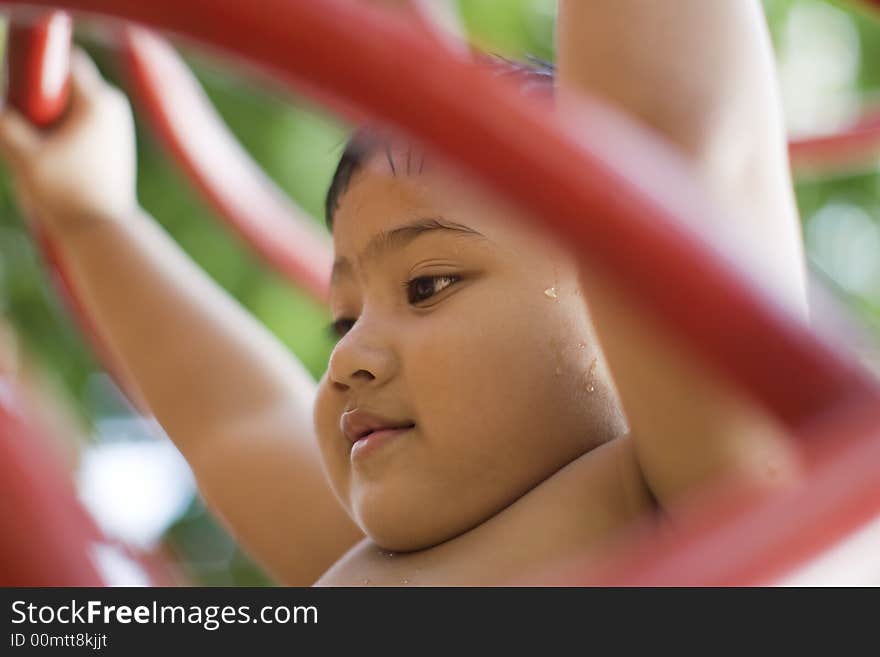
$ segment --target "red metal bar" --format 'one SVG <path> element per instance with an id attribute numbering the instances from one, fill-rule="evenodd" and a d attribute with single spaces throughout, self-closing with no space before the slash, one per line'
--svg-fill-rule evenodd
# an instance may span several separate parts
<path id="1" fill-rule="evenodd" d="M 854 125 L 837 133 L 795 140 L 789 142 L 789 150 L 792 167 L 796 176 L 806 174 L 823 173 L 829 170 L 839 169 L 871 163 L 875 165 L 880 158 L 880 112 L 870 111 Z"/>
<path id="2" fill-rule="evenodd" d="M 185 4 L 163 0 L 145 3 L 104 0 L 68 0 L 60 5 L 138 21 L 181 34 L 241 56 L 294 85 L 299 81 L 333 91 L 341 98 L 395 124 L 543 218 L 546 225 L 589 258 L 591 264 L 613 275 L 620 287 L 647 308 L 696 356 L 732 381 L 793 428 L 805 432 L 820 414 L 845 409 L 840 419 L 862 417 L 848 414 L 880 401 L 875 380 L 808 332 L 741 279 L 737 272 L 676 221 L 676 216 L 690 217 L 696 226 L 709 209 L 672 156 L 597 105 L 590 105 L 592 125 L 581 134 L 568 131 L 562 121 L 466 63 L 421 43 L 403 24 L 366 7 L 334 0 L 317 3 L 296 3 L 268 0 L 239 3 L 233 0 L 194 0 Z M 877 440 L 864 440 L 826 462 L 829 473 L 863 461 L 876 464 Z M 829 503 L 829 517 L 857 507 L 861 491 L 844 487 Z M 725 551 L 723 559 L 706 551 L 705 541 L 692 555 L 742 576 L 736 557 Z M 791 533 L 804 538 L 798 559 L 818 549 L 812 525 Z M 783 523 L 785 507 L 770 507 L 761 518 Z M 863 503 L 876 511 L 880 503 L 869 494 Z M 719 523 L 737 519 L 730 512 L 718 515 Z M 828 535 L 842 536 L 842 525 L 834 525 Z M 707 578 L 712 571 L 705 566 L 698 577 Z"/>
<path id="3" fill-rule="evenodd" d="M 873 160 L 874 165 L 880 156 L 880 112 L 875 108 L 868 108 L 860 120 L 837 133 L 793 140 L 789 143 L 789 151 L 795 175 L 820 175 L 828 171 L 863 166 Z M 854 9 L 859 10 L 876 17 L 880 8 L 880 0 L 849 0 L 848 4 Z"/>
<path id="4" fill-rule="evenodd" d="M 119 581 L 120 572 L 106 561 L 108 553 L 116 565 L 122 560 L 145 581 L 158 587 L 186 582 L 185 577 L 168 566 L 159 551 L 150 553 L 128 547 L 105 535 L 78 499 L 69 474 L 49 447 L 50 442 L 40 429 L 29 422 L 28 401 L 19 394 L 14 382 L 0 375 L 0 463 L 2 467 L 0 512 L 0 586 L 102 586 L 106 584 L 131 584 L 129 580 Z"/>
<path id="5" fill-rule="evenodd" d="M 10 23 L 7 40 L 8 100 L 19 109 L 37 126 L 45 127 L 54 122 L 66 108 L 70 93 L 69 72 L 70 47 L 72 24 L 71 17 L 63 12 L 53 12 L 46 14 L 16 13 Z"/>
<path id="6" fill-rule="evenodd" d="M 647 307 L 698 358 L 734 383 L 793 428 L 801 426 L 819 410 L 853 399 L 880 401 L 875 379 L 837 354 L 744 281 L 734 269 L 677 222 L 677 216 L 691 217 L 696 226 L 711 209 L 674 159 L 655 144 L 621 163 L 620 145 L 644 142 L 634 129 L 592 105 L 591 128 L 575 137 L 559 119 L 469 63 L 421 41 L 404 19 L 396 20 L 379 10 L 339 0 L 316 3 L 292 3 L 276 0 L 240 3 L 233 0 L 157 1 L 70 0 L 58 3 L 35 0 L 40 5 L 52 4 L 129 19 L 190 37 L 240 57 L 293 85 L 303 79 L 309 88 L 320 85 L 339 97 L 397 125 L 439 153 L 476 174 L 494 188 L 545 219 L 545 225 L 582 252 L 593 265 L 613 274 L 622 289 Z"/>
<path id="7" fill-rule="evenodd" d="M 0 506 L 0 586 L 100 586 L 104 584 L 93 548 L 103 542 L 100 532 L 89 515 L 78 503 L 68 475 L 46 449 L 47 442 L 20 416 L 22 401 L 16 398 L 18 409 L 10 405 L 11 383 L 3 378 L 0 382 L 7 392 L 0 404 L 0 461 L 3 465 L 3 487 Z M 10 25 L 6 59 L 8 70 L 8 100 L 37 126 L 48 127 L 61 116 L 70 97 L 69 66 L 72 20 L 62 11 L 43 15 L 16 15 Z M 57 254 L 45 238 L 38 221 L 31 219 L 32 228 L 59 289 L 82 324 L 88 325 L 87 316 L 79 311 L 76 299 L 71 295 Z M 99 353 L 104 349 L 93 332 L 86 330 Z"/>
<path id="8" fill-rule="evenodd" d="M 111 553 L 115 561 L 126 560 L 141 572 L 145 580 L 162 586 L 177 581 L 157 557 L 134 551 L 103 534 L 90 515 L 78 501 L 68 474 L 47 447 L 49 441 L 24 418 L 26 402 L 17 396 L 12 382 L 0 377 L 0 462 L 4 465 L 0 501 L 0 586 L 98 586 L 108 583 L 124 583 L 107 579 L 103 560 Z M 62 11 L 45 15 L 15 13 L 11 26 L 7 54 L 9 101 L 38 127 L 48 128 L 64 113 L 70 94 L 69 67 L 72 19 Z M 57 250 L 45 234 L 38 220 L 31 218 L 31 228 L 61 295 L 108 368 L 112 372 L 112 361 L 70 286 Z M 116 371 L 113 375 L 131 395 L 132 389 Z"/>
<path id="9" fill-rule="evenodd" d="M 15 13 L 10 24 L 11 39 L 7 50 L 9 102 L 33 123 L 41 128 L 49 128 L 62 114 L 67 106 L 70 90 L 69 73 L 72 30 L 72 19 L 67 13 L 55 11 L 48 14 Z M 30 217 L 30 227 L 58 292 L 96 354 L 132 401 L 141 409 L 146 408 L 131 385 L 114 365 L 108 349 L 74 293 L 58 250 L 43 230 L 39 217 Z"/>
<path id="10" fill-rule="evenodd" d="M 208 100 L 195 78 L 170 45 L 160 38 L 143 29 L 128 27 L 122 32 L 123 53 L 138 105 L 186 175 L 224 220 L 270 264 L 321 302 L 326 302 L 332 258 L 332 247 L 327 233 L 296 207 L 250 157 L 230 133 Z"/>
<path id="11" fill-rule="evenodd" d="M 773 495 L 744 496 L 736 486 L 724 485 L 703 493 L 689 504 L 689 511 L 678 509 L 690 519 L 672 531 L 660 531 L 650 523 L 627 534 L 606 551 L 610 558 L 565 564 L 518 583 L 547 585 L 656 586 L 749 586 L 773 584 L 822 552 L 829 549 L 880 514 L 880 407 L 829 416 L 806 441 L 805 475 L 795 488 Z"/>
<path id="12" fill-rule="evenodd" d="M 100 534 L 90 517 L 78 503 L 68 475 L 46 449 L 46 443 L 19 413 L 23 405 L 21 399 L 9 399 L 15 393 L 8 380 L 0 378 L 4 394 L 0 396 L 0 461 L 3 465 L 3 493 L 0 500 L 0 586 L 101 586 L 104 582 L 88 549 L 100 539 Z"/>
<path id="13" fill-rule="evenodd" d="M 286 198 L 234 139 L 212 108 L 192 75 L 167 44 L 143 30 L 128 28 L 123 31 L 123 52 L 144 111 L 187 175 L 228 224 L 272 265 L 320 301 L 326 301 L 332 255 L 329 237 Z M 69 97 L 69 62 L 72 20 L 63 11 L 34 16 L 33 12 L 22 15 L 17 14 L 11 24 L 8 55 L 9 67 L 9 101 L 36 125 L 46 128 L 62 114 Z M 69 288 L 63 269 L 55 257 L 51 256 L 59 278 Z M 80 316 L 80 324 L 86 326 L 89 320 Z M 107 351 L 98 345 L 98 352 Z"/>

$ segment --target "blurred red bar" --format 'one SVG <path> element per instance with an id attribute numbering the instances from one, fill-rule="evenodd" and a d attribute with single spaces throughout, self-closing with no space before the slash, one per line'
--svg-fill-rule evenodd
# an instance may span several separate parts
<path id="1" fill-rule="evenodd" d="M 159 0 L 149 3 L 113 0 L 68 0 L 59 4 L 137 21 L 185 35 L 243 57 L 295 86 L 300 82 L 334 91 L 341 99 L 391 123 L 518 202 L 585 257 L 652 313 L 683 347 L 800 434 L 825 443 L 834 432 L 810 430 L 817 418 L 832 416 L 848 436 L 847 422 L 862 418 L 863 410 L 880 406 L 878 384 L 872 376 L 820 340 L 748 281 L 747 276 L 677 221 L 686 217 L 696 227 L 713 209 L 675 157 L 597 101 L 586 103 L 579 131 L 498 80 L 421 40 L 406 24 L 361 4 L 332 0 L 316 3 L 293 3 L 277 0 L 190 2 Z M 805 514 L 806 524 L 791 529 L 790 539 L 805 537 L 797 558 L 804 558 L 835 537 L 841 538 L 853 519 L 864 516 L 867 508 L 880 512 L 880 501 L 861 490 L 872 485 L 865 472 L 850 467 L 862 461 L 875 469 L 880 441 L 857 431 L 859 440 L 846 451 L 831 452 L 818 470 L 817 489 L 825 494 L 835 481 L 841 486 L 822 509 L 824 519 L 840 516 L 848 522 L 830 524 L 827 530 L 815 525 L 817 518 Z M 697 544 L 689 554 L 695 568 L 691 583 L 714 583 L 713 573 L 727 572 L 726 581 L 750 580 L 761 549 L 742 555 L 711 542 Z M 756 527 L 786 525 L 786 513 L 813 498 L 807 493 L 783 504 L 763 506 L 744 513 Z M 739 516 L 730 511 L 716 515 L 718 526 L 738 527 Z M 850 486 L 839 475 L 849 467 Z M 779 556 L 767 547 L 771 566 Z"/>
<path id="2" fill-rule="evenodd" d="M 877 382 L 870 374 L 815 337 L 804 326 L 755 287 L 741 271 L 681 224 L 679 216 L 696 226 L 704 223 L 706 213 L 717 212 L 675 157 L 598 101 L 587 103 L 577 137 L 564 120 L 473 65 L 420 38 L 408 20 L 393 20 L 386 12 L 357 3 L 331 0 L 317 4 L 262 0 L 244 4 L 230 0 L 212 2 L 67 0 L 65 6 L 132 20 L 194 38 L 238 56 L 295 87 L 304 79 L 307 88 L 322 85 L 344 101 L 399 127 L 541 218 L 546 226 L 588 258 L 592 266 L 612 274 L 620 289 L 641 303 L 695 357 L 727 379 L 795 430 L 820 410 L 857 399 L 871 404 L 880 400 Z"/>
<path id="3" fill-rule="evenodd" d="M 70 94 L 69 67 L 72 18 L 64 12 L 56 12 L 40 15 L 16 12 L 11 20 L 7 37 L 8 101 L 39 127 L 47 127 L 59 117 L 66 107 Z"/>
<path id="4" fill-rule="evenodd" d="M 47 128 L 62 115 L 69 101 L 70 85 L 69 75 L 72 32 L 72 18 L 64 12 L 54 12 L 41 15 L 15 12 L 10 28 L 10 39 L 6 56 L 8 69 L 9 102 L 35 125 Z M 145 411 L 146 406 L 112 361 L 109 351 L 100 339 L 99 334 L 74 293 L 57 249 L 43 230 L 38 217 L 29 217 L 31 231 L 54 281 L 56 289 L 93 349 L 104 365 L 135 405 Z"/>
<path id="5" fill-rule="evenodd" d="M 0 512 L 0 586 L 46 587 L 69 586 L 140 585 L 164 586 L 188 583 L 186 577 L 169 563 L 161 548 L 148 552 L 131 548 L 105 535 L 79 501 L 70 476 L 50 447 L 50 440 L 30 420 L 28 402 L 19 392 L 11 379 L 0 374 Z"/>
<path id="6" fill-rule="evenodd" d="M 875 166 L 880 159 L 880 110 L 866 111 L 864 117 L 855 124 L 837 133 L 792 140 L 789 144 L 789 150 L 792 167 L 796 176 L 811 175 L 821 175 L 829 171 L 844 170 L 866 165 Z"/>
<path id="7" fill-rule="evenodd" d="M 874 519 L 880 517 L 880 407 L 830 416 L 813 430 L 814 435 L 805 440 L 805 477 L 788 491 L 751 495 L 727 484 L 702 492 L 688 504 L 687 520 L 676 524 L 674 530 L 659 530 L 653 523 L 636 529 L 609 547 L 602 562 L 593 557 L 581 564 L 570 562 L 520 584 L 583 586 L 752 586 L 774 584 L 825 551 L 832 548 Z M 880 549 L 875 554 L 880 567 Z"/>
<path id="8" fill-rule="evenodd" d="M 139 28 L 125 27 L 122 38 L 123 54 L 136 96 L 137 105 L 190 180 L 224 220 L 269 264 L 320 302 L 326 302 L 332 261 L 332 247 L 327 233 L 289 200 L 285 195 L 251 158 L 225 126 L 191 72 L 169 44 L 159 37 Z"/>
<path id="9" fill-rule="evenodd" d="M 100 533 L 86 511 L 79 505 L 68 475 L 46 447 L 47 443 L 25 419 L 21 402 L 8 379 L 0 378 L 0 463 L 3 469 L 0 504 L 0 586 L 101 586 L 105 583 L 89 549 L 100 540 Z"/>

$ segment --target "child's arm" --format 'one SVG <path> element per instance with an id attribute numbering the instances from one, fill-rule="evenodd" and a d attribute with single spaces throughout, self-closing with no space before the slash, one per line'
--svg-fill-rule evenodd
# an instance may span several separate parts
<path id="1" fill-rule="evenodd" d="M 751 248 L 768 267 L 762 281 L 798 313 L 805 309 L 805 272 L 799 223 L 790 181 L 771 47 L 759 0 L 560 0 L 558 66 L 562 90 L 582 89 L 603 97 L 660 133 L 680 149 L 693 166 L 699 181 L 743 227 Z M 629 420 L 638 461 L 647 484 L 662 504 L 722 474 L 742 477 L 757 487 L 769 485 L 791 473 L 794 460 L 779 429 L 753 411 L 737 396 L 697 366 L 647 316 L 619 294 L 610 282 L 585 269 L 582 278 L 592 316 Z"/>
<path id="2" fill-rule="evenodd" d="M 308 585 L 362 536 L 333 495 L 323 473 L 312 425 L 311 408 L 316 385 L 298 361 L 246 312 L 206 276 L 138 206 L 135 191 L 135 143 L 130 110 L 123 95 L 106 84 L 85 55 L 74 60 L 72 106 L 60 125 L 40 134 L 9 109 L 0 118 L 0 146 L 17 179 L 23 204 L 41 219 L 67 265 L 77 293 L 113 355 L 192 467 L 204 496 L 251 552 L 285 583 Z"/>

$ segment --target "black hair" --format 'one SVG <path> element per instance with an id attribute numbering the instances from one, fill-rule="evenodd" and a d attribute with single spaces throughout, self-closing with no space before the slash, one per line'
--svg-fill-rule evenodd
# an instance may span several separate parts
<path id="1" fill-rule="evenodd" d="M 374 126 L 366 125 L 356 130 L 348 140 L 333 176 L 325 200 L 325 213 L 327 225 L 332 229 L 333 218 L 341 197 L 349 186 L 353 177 L 380 148 L 385 148 L 392 168 L 394 164 L 390 153 L 391 141 L 388 135 Z M 512 79 L 524 95 L 533 96 L 543 96 L 552 95 L 555 78 L 555 70 L 552 64 L 534 57 L 528 57 L 528 63 L 514 61 L 495 55 L 477 54 L 478 62 L 487 66 L 495 75 Z"/>

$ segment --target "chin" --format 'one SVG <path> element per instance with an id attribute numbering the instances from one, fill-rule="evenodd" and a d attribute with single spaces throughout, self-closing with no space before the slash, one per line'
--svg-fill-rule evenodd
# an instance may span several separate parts
<path id="1" fill-rule="evenodd" d="M 437 511 L 438 505 L 399 493 L 373 491 L 368 494 L 361 494 L 357 503 L 353 505 L 354 515 L 360 527 L 369 539 L 383 549 L 394 552 L 411 552 L 430 548 L 457 536 L 475 524 L 468 523 L 461 518 L 452 519 L 444 518 Z M 444 503 L 443 508 L 448 509 L 450 505 Z M 401 504 L 402 498 L 408 502 Z"/>

